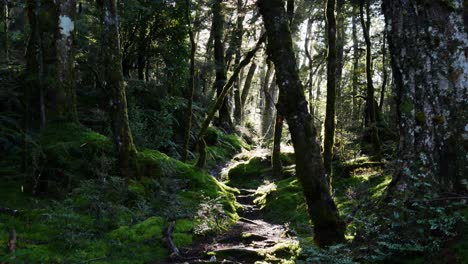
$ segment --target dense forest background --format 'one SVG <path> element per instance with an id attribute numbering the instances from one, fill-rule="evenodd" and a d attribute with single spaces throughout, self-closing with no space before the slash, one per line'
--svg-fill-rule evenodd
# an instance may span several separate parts
<path id="1" fill-rule="evenodd" d="M 0 0 L 0 263 L 468 263 L 468 176 L 468 108 L 468 21 L 467 0 L 199 0 Z"/>

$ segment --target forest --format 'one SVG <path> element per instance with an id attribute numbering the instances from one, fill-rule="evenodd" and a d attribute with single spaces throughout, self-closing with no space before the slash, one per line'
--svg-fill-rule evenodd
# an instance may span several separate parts
<path id="1" fill-rule="evenodd" d="M 69 263 L 74 264 L 149 263 L 224 263 L 253 264 L 360 263 L 468 264 L 468 0 L 0 0 L 0 264 Z"/>

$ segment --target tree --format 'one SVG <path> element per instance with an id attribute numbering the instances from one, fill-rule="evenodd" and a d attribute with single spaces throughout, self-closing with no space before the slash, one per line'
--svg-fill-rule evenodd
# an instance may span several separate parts
<path id="1" fill-rule="evenodd" d="M 232 75 L 227 82 L 223 87 L 221 92 L 218 96 L 214 104 L 210 109 L 207 116 L 202 124 L 199 132 L 197 138 L 197 146 L 199 154 L 199 157 L 196 164 L 197 167 L 202 168 L 205 166 L 206 160 L 206 144 L 204 138 L 208 128 L 215 115 L 216 111 L 221 107 L 227 95 L 230 91 L 234 83 L 237 79 L 240 72 L 245 66 L 249 64 L 252 59 L 260 48 L 266 39 L 266 34 L 263 34 L 259 39 L 256 44 L 254 48 L 248 52 L 245 56 L 235 68 Z"/>
<path id="2" fill-rule="evenodd" d="M 344 241 L 344 233 L 345 227 L 339 216 L 336 206 L 330 194 L 320 153 L 320 147 L 316 140 L 316 135 L 311 116 L 308 111 L 308 106 L 299 77 L 292 42 L 291 32 L 289 28 L 289 21 L 282 0 L 258 0 L 257 5 L 262 16 L 268 37 L 267 49 L 275 65 L 277 82 L 280 92 L 277 107 L 288 123 L 296 158 L 296 174 L 302 184 L 310 216 L 314 224 L 315 240 L 320 247 Z"/>
<path id="3" fill-rule="evenodd" d="M 137 152 L 129 125 L 126 94 L 122 66 L 122 54 L 120 48 L 119 25 L 116 0 L 99 0 L 98 4 L 101 10 L 101 21 L 102 25 L 101 40 L 101 60 L 103 79 L 104 80 L 103 87 L 108 94 L 109 106 L 108 111 L 110 115 L 114 146 L 117 153 L 117 165 L 121 176 L 128 178 L 138 174 L 138 169 L 136 157 Z"/>
<path id="4" fill-rule="evenodd" d="M 28 3 L 28 14 L 31 30 L 31 36 L 29 40 L 26 57 L 27 61 L 27 69 L 32 82 L 32 87 L 26 91 L 26 96 L 33 101 L 25 103 L 40 107 L 32 109 L 33 113 L 40 113 L 41 126 L 45 127 L 47 122 L 59 121 L 68 121 L 77 122 L 76 102 L 74 72 L 74 60 L 73 49 L 75 9 L 76 2 L 72 0 L 60 1 L 56 3 L 52 1 L 34 1 L 30 0 Z"/>
<path id="5" fill-rule="evenodd" d="M 396 94 L 400 133 L 399 159 L 402 170 L 395 174 L 390 188 L 391 192 L 407 196 L 414 194 L 418 187 L 433 183 L 431 191 L 443 190 L 464 189 L 460 183 L 467 171 L 466 140 L 468 128 L 466 122 L 468 115 L 468 59 L 466 55 L 467 25 L 463 15 L 466 10 L 466 1 L 461 0 L 424 2 L 413 0 L 393 0 L 383 2 L 383 11 L 385 16 Z"/>
<path id="6" fill-rule="evenodd" d="M 378 132 L 377 123 L 377 114 L 378 108 L 374 96 L 375 89 L 373 84 L 372 63 L 372 45 L 370 35 L 371 18 L 370 9 L 370 0 L 360 0 L 359 8 L 360 10 L 360 19 L 366 45 L 366 83 L 367 87 L 366 92 L 366 105 L 365 122 L 367 130 L 365 132 L 370 134 L 365 136 L 365 138 L 368 138 L 373 147 L 373 153 L 379 155 L 381 149 L 381 145 Z M 365 12 L 363 11 L 365 6 Z M 366 15 L 366 18 L 363 17 Z"/>
<path id="7" fill-rule="evenodd" d="M 358 111 L 356 110 L 358 107 L 357 99 L 359 75 L 359 58 L 360 60 L 359 44 L 357 30 L 358 18 L 357 20 L 358 13 L 356 5 L 353 5 L 352 14 L 352 33 L 353 53 L 353 57 L 352 80 L 352 119 L 356 121 L 358 118 Z"/>
<path id="8" fill-rule="evenodd" d="M 326 111 L 325 124 L 324 147 L 323 155 L 324 165 L 328 181 L 330 184 L 332 158 L 336 124 L 335 123 L 336 101 L 337 58 L 336 41 L 336 29 L 335 6 L 335 0 L 327 0 L 326 5 L 327 36 L 328 45 L 327 64 L 327 88 Z"/>
<path id="9" fill-rule="evenodd" d="M 187 113 L 187 119 L 185 135 L 184 144 L 183 160 L 186 161 L 188 157 L 188 153 L 190 138 L 190 134 L 192 123 L 192 117 L 193 99 L 195 91 L 195 61 L 196 45 L 194 35 L 191 24 L 190 13 L 190 0 L 186 0 L 186 20 L 188 29 L 188 33 L 191 45 L 190 64 L 188 86 L 189 96 L 188 100 Z"/>
<path id="10" fill-rule="evenodd" d="M 224 34 L 224 17 L 222 7 L 222 0 L 213 0 L 212 10 L 213 16 L 212 26 L 214 43 L 214 56 L 216 72 L 216 76 L 214 84 L 214 88 L 216 91 L 217 97 L 221 97 L 220 96 L 227 79 L 226 71 L 223 36 Z M 219 109 L 219 125 L 227 131 L 232 131 L 233 125 L 231 118 L 227 98 L 223 102 L 223 103 Z"/>

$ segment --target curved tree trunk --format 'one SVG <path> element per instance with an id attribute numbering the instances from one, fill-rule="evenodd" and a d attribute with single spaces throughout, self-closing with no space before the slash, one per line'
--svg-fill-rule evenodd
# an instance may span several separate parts
<path id="1" fill-rule="evenodd" d="M 468 59 L 466 51 L 468 35 L 468 24 L 463 15 L 467 8 L 465 0 L 454 0 L 450 2 L 439 0 L 424 2 L 413 0 L 384 1 L 383 8 L 387 25 L 388 40 L 395 83 L 400 132 L 400 168 L 406 168 L 396 174 L 390 187 L 390 191 L 405 196 L 433 193 L 438 190 L 467 190 L 461 183 L 468 173 L 466 150 L 468 134 L 468 127 L 465 122 L 468 118 Z"/>
<path id="2" fill-rule="evenodd" d="M 328 46 L 327 63 L 327 88 L 326 111 L 325 124 L 324 147 L 323 156 L 324 166 L 327 176 L 328 183 L 330 183 L 331 169 L 335 131 L 336 94 L 337 61 L 336 44 L 336 30 L 335 7 L 335 0 L 327 0 L 326 7 L 327 33 Z"/>
<path id="3" fill-rule="evenodd" d="M 344 233 L 345 227 L 339 216 L 336 206 L 330 194 L 320 153 L 320 147 L 316 140 L 316 135 L 311 116 L 308 111 L 308 105 L 304 95 L 303 87 L 299 79 L 298 70 L 293 49 L 293 44 L 283 0 L 259 0 L 257 3 L 260 9 L 268 36 L 268 44 L 267 48 L 271 56 L 275 66 L 277 82 L 280 90 L 278 105 L 278 109 L 285 117 L 288 123 L 296 156 L 296 168 L 297 176 L 302 184 L 310 216 L 314 224 L 315 240 L 320 247 L 344 241 Z"/>
<path id="4" fill-rule="evenodd" d="M 122 56 L 120 48 L 119 27 L 116 0 L 100 0 L 102 30 L 101 34 L 101 58 L 103 78 L 105 81 L 104 88 L 109 94 L 109 112 L 111 120 L 111 126 L 113 134 L 113 140 L 118 156 L 117 165 L 121 176 L 128 178 L 133 176 L 138 176 L 138 169 L 136 157 L 136 148 L 133 142 L 132 134 L 129 126 L 127 104 L 121 60 Z"/>

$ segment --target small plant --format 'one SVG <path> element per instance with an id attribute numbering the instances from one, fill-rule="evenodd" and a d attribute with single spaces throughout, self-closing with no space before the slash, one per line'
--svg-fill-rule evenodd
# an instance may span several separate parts
<path id="1" fill-rule="evenodd" d="M 223 197 L 212 198 L 203 196 L 200 204 L 196 213 L 195 220 L 195 226 L 194 230 L 195 234 L 199 235 L 203 235 L 212 232 L 217 232 L 225 230 L 226 222 L 228 221 L 228 217 L 225 213 L 223 207 L 222 201 Z"/>

